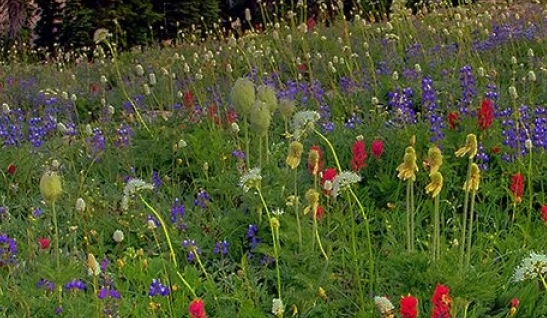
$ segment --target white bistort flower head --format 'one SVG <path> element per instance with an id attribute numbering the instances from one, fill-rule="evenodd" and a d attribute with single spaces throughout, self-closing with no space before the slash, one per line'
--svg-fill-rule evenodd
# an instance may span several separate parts
<path id="1" fill-rule="evenodd" d="M 138 192 L 142 190 L 153 190 L 154 186 L 151 184 L 146 182 L 141 179 L 135 178 L 129 180 L 124 188 L 123 193 L 123 195 L 121 205 L 122 209 L 126 211 L 129 209 L 129 202 L 130 198 Z"/>
<path id="2" fill-rule="evenodd" d="M 337 197 L 340 191 L 341 190 L 354 183 L 356 183 L 360 182 L 362 178 L 357 174 L 353 172 L 345 171 L 343 171 L 337 175 L 334 179 L 332 185 L 332 190 L 331 194 L 333 197 Z"/>
<path id="3" fill-rule="evenodd" d="M 518 282 L 523 281 L 529 279 L 534 279 L 540 276 L 541 274 L 544 278 L 547 273 L 547 256 L 543 254 L 539 254 L 531 251 L 529 256 L 522 260 L 521 264 L 516 268 L 513 277 L 513 282 Z"/>
<path id="4" fill-rule="evenodd" d="M 307 130 L 313 128 L 316 121 L 320 119 L 320 114 L 316 111 L 299 111 L 293 116 L 291 125 L 294 133 L 294 139 L 299 140 L 305 134 Z"/>
<path id="5" fill-rule="evenodd" d="M 275 316 L 280 317 L 282 317 L 285 310 L 284 311 L 284 306 L 282 300 L 278 298 L 274 298 L 272 302 L 272 312 Z"/>
<path id="6" fill-rule="evenodd" d="M 259 188 L 262 177 L 261 174 L 261 169 L 259 168 L 253 168 L 242 176 L 240 179 L 239 186 L 243 188 L 244 192 L 248 192 L 250 189 L 255 188 Z"/>

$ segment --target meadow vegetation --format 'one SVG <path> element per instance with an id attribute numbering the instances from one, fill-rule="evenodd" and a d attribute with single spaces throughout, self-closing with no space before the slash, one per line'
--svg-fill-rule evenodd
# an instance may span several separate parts
<path id="1" fill-rule="evenodd" d="M 547 317 L 547 199 L 545 195 L 547 134 L 547 6 L 541 3 L 483 2 L 455 8 L 435 4 L 413 15 L 395 0 L 389 21 L 372 21 L 362 13 L 327 27 L 312 20 L 289 19 L 272 24 L 261 33 L 204 41 L 189 33 L 179 46 L 118 52 L 108 29 L 97 30 L 91 61 L 69 51 L 49 63 L 27 64 L 22 53 L 12 49 L 0 72 L 0 317 L 436 317 Z"/>

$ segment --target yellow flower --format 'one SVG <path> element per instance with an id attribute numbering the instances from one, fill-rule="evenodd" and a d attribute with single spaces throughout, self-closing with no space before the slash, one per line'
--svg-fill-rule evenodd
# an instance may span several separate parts
<path id="1" fill-rule="evenodd" d="M 475 134 L 468 134 L 466 138 L 466 142 L 465 146 L 459 149 L 454 154 L 458 157 L 462 157 L 468 153 L 469 153 L 469 157 L 470 159 L 474 158 L 477 153 L 477 138 Z"/>
<path id="2" fill-rule="evenodd" d="M 410 146 L 406 148 L 403 163 L 399 165 L 397 169 L 398 173 L 398 178 L 399 178 L 405 181 L 409 179 L 415 182 L 416 177 L 416 173 L 419 169 L 416 163 L 416 154 L 414 148 Z"/>
<path id="3" fill-rule="evenodd" d="M 478 191 L 479 186 L 480 182 L 480 170 L 477 164 L 476 163 L 472 163 L 470 169 L 470 176 L 468 180 L 464 183 L 464 185 L 463 189 L 467 192 L 472 191 L 470 190 L 477 191 Z"/>
<path id="4" fill-rule="evenodd" d="M 426 189 L 426 194 L 430 194 L 432 198 L 434 198 L 439 194 L 442 189 L 443 183 L 443 178 L 440 172 L 436 171 L 430 174 L 430 183 L 426 186 L 425 191 Z"/>
<path id="5" fill-rule="evenodd" d="M 61 176 L 55 171 L 45 171 L 41 178 L 40 183 L 40 191 L 43 198 L 47 203 L 52 203 L 56 201 L 58 197 L 62 192 Z"/>
<path id="6" fill-rule="evenodd" d="M 280 225 L 279 219 L 275 217 L 273 217 L 270 219 L 270 223 L 273 229 L 279 229 Z"/>
<path id="7" fill-rule="evenodd" d="M 326 291 L 321 287 L 320 286 L 317 293 L 317 297 L 318 296 L 324 300 L 326 301 L 328 297 L 327 298 Z"/>
<path id="8" fill-rule="evenodd" d="M 289 147 L 289 151 L 288 155 L 286 159 L 286 163 L 291 169 L 295 170 L 300 163 L 303 150 L 303 144 L 297 141 L 292 141 Z"/>
<path id="9" fill-rule="evenodd" d="M 428 150 L 428 158 L 427 158 L 425 163 L 429 168 L 430 172 L 430 176 L 434 173 L 438 171 L 443 162 L 443 157 L 440 149 L 436 146 L 432 147 Z"/>
<path id="10" fill-rule="evenodd" d="M 320 151 L 318 147 L 312 147 L 309 152 L 308 157 L 308 166 L 312 168 L 312 175 L 316 176 L 319 172 L 321 169 L 320 165 L 321 155 L 319 151 Z"/>
<path id="11" fill-rule="evenodd" d="M 309 189 L 306 193 L 306 198 L 309 204 L 304 209 L 304 214 L 308 214 L 311 210 L 314 214 L 319 205 L 319 201 L 320 193 L 316 190 L 312 188 L 313 189 Z"/>

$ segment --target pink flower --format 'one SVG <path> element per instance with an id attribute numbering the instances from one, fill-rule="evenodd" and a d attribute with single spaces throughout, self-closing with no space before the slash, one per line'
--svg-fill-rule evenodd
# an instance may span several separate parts
<path id="1" fill-rule="evenodd" d="M 365 160 L 366 160 L 368 155 L 367 154 L 365 148 L 365 144 L 363 140 L 357 139 L 354 143 L 352 150 L 352 154 L 351 165 L 354 172 L 358 172 L 359 171 L 366 166 Z"/>
<path id="2" fill-rule="evenodd" d="M 48 238 L 38 238 L 38 241 L 40 249 L 43 250 L 48 249 L 50 246 L 51 240 Z"/>
<path id="3" fill-rule="evenodd" d="M 371 145 L 371 152 L 375 159 L 378 160 L 379 160 L 382 155 L 384 150 L 384 146 L 383 141 L 379 140 L 374 140 Z"/>
<path id="4" fill-rule="evenodd" d="M 190 303 L 189 307 L 189 310 L 190 318 L 208 318 L 205 311 L 204 304 L 203 300 L 198 298 L 199 299 L 195 299 Z"/>

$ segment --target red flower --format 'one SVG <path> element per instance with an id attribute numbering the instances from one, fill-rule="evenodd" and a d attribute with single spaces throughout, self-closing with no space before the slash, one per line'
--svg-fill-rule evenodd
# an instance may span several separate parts
<path id="1" fill-rule="evenodd" d="M 51 240 L 48 238 L 38 238 L 38 241 L 40 249 L 43 250 L 48 249 L 50 246 Z"/>
<path id="2" fill-rule="evenodd" d="M 229 126 L 229 128 L 231 124 L 237 121 L 237 114 L 234 109 L 229 109 L 226 113 L 226 121 Z"/>
<path id="3" fill-rule="evenodd" d="M 15 164 L 9 164 L 7 168 L 7 173 L 10 175 L 14 175 L 16 173 L 17 167 Z"/>
<path id="4" fill-rule="evenodd" d="M 493 154 L 497 154 L 500 153 L 501 149 L 499 146 L 496 146 L 492 148 L 492 152 Z"/>
<path id="5" fill-rule="evenodd" d="M 300 73 L 306 73 L 307 71 L 307 66 L 304 64 L 302 63 L 297 65 L 297 69 L 299 72 Z"/>
<path id="6" fill-rule="evenodd" d="M 518 204 L 522 201 L 522 197 L 524 190 L 524 178 L 520 172 L 512 176 L 511 182 L 510 189 L 514 199 Z"/>
<path id="7" fill-rule="evenodd" d="M 371 145 L 371 150 L 372 154 L 377 160 L 381 157 L 383 153 L 384 147 L 383 141 L 379 140 L 374 140 Z"/>
<path id="8" fill-rule="evenodd" d="M 418 303 L 418 299 L 410 295 L 407 296 L 403 297 L 402 297 L 400 301 L 400 313 L 402 318 L 416 318 L 418 315 L 417 307 Z"/>
<path id="9" fill-rule="evenodd" d="M 517 298 L 513 298 L 512 300 L 511 298 L 510 305 L 511 307 L 518 308 L 520 303 L 519 299 Z"/>
<path id="10" fill-rule="evenodd" d="M 333 181 L 337 174 L 337 172 L 335 168 L 327 168 L 326 170 L 321 173 L 321 177 L 320 184 L 322 187 L 324 191 L 325 195 L 330 195 L 331 191 L 332 191 Z"/>
<path id="11" fill-rule="evenodd" d="M 547 223 L 547 205 L 543 205 L 541 208 L 541 217 L 543 221 Z"/>
<path id="12" fill-rule="evenodd" d="M 310 17 L 307 21 L 307 28 L 309 32 L 313 31 L 316 25 L 316 22 L 314 18 L 312 17 Z"/>
<path id="13" fill-rule="evenodd" d="M 478 113 L 478 123 L 479 129 L 484 130 L 488 129 L 491 125 L 493 121 L 494 117 L 494 110 L 492 101 L 489 99 L 483 99 L 481 103 L 481 106 Z"/>
<path id="14" fill-rule="evenodd" d="M 315 213 L 315 218 L 318 219 L 322 219 L 324 215 L 324 208 L 321 206 L 317 206 Z"/>
<path id="15" fill-rule="evenodd" d="M 194 96 L 192 92 L 190 91 L 186 91 L 183 95 L 183 106 L 187 107 L 185 108 L 191 108 L 193 105 L 194 107 Z"/>
<path id="16" fill-rule="evenodd" d="M 358 172 L 359 171 L 366 166 L 365 160 L 367 159 L 367 154 L 365 148 L 365 144 L 363 140 L 361 140 L 357 139 L 354 143 L 352 150 L 352 154 L 351 165 L 354 172 Z"/>
<path id="17" fill-rule="evenodd" d="M 438 284 L 435 290 L 433 295 L 432 300 L 431 300 L 435 307 L 445 306 L 449 306 L 450 305 L 452 301 L 449 295 L 450 290 L 449 287 L 445 286 L 441 284 Z"/>
<path id="18" fill-rule="evenodd" d="M 446 306 L 442 306 L 440 307 L 434 307 L 431 317 L 434 318 L 451 318 L 449 308 Z"/>
<path id="19" fill-rule="evenodd" d="M 91 83 L 90 86 L 90 92 L 93 94 L 97 94 L 99 91 L 99 85 L 96 83 Z"/>
<path id="20" fill-rule="evenodd" d="M 310 148 L 310 149 L 308 157 L 308 169 L 311 174 L 315 176 L 316 175 L 322 170 L 323 164 L 323 160 L 322 162 L 323 155 L 321 150 L 319 146 L 315 145 Z"/>
<path id="21" fill-rule="evenodd" d="M 460 120 L 459 115 L 459 113 L 455 111 L 454 112 L 450 112 L 448 115 L 448 120 L 449 128 L 453 130 L 455 130 L 459 124 Z"/>
<path id="22" fill-rule="evenodd" d="M 204 304 L 203 300 L 198 298 L 199 299 L 195 299 L 190 303 L 189 308 L 189 310 L 190 318 L 207 318 L 206 312 L 205 311 Z"/>

